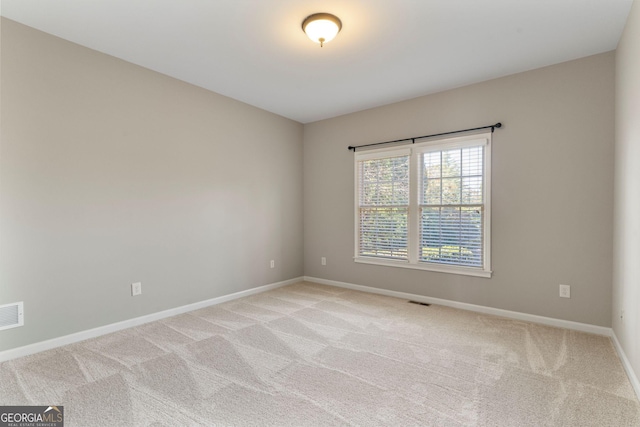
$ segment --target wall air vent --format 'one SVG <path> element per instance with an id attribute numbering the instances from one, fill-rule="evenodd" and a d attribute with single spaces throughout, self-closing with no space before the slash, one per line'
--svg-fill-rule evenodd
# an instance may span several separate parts
<path id="1" fill-rule="evenodd" d="M 8 329 L 15 327 L 23 326 L 24 322 L 23 313 L 23 302 L 11 303 L 13 304 L 0 305 L 0 330 Z"/>
<path id="2" fill-rule="evenodd" d="M 425 306 L 429 306 L 432 304 L 416 301 L 411 300 L 407 302 L 409 302 L 409 303 Z"/>

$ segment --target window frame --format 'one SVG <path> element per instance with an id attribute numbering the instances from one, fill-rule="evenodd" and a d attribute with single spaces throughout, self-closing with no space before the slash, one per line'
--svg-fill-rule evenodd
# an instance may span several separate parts
<path id="1" fill-rule="evenodd" d="M 492 274 L 491 265 L 491 146 L 492 132 L 482 132 L 458 137 L 416 139 L 413 145 L 407 146 L 398 146 L 357 151 L 354 156 L 354 215 L 355 219 L 354 240 L 354 262 L 360 263 L 405 268 L 490 278 Z M 421 181 L 420 162 L 421 154 L 431 152 L 439 152 L 459 148 L 471 147 L 484 145 L 483 156 L 483 232 L 482 237 L 483 263 L 482 267 L 475 267 L 420 261 L 418 256 L 420 244 L 420 197 Z M 382 159 L 409 154 L 409 188 L 410 196 L 409 200 L 407 242 L 408 260 L 397 260 L 368 256 L 359 255 L 360 225 L 360 176 L 359 162 L 365 160 Z"/>

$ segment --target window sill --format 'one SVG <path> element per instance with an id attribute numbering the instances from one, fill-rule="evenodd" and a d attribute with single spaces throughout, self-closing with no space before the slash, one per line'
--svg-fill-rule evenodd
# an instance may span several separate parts
<path id="1" fill-rule="evenodd" d="M 384 266 L 431 271 L 436 272 L 471 276 L 487 278 L 491 278 L 492 271 L 466 267 L 450 266 L 446 265 L 422 263 L 418 264 L 411 264 L 407 261 L 403 261 L 366 257 L 355 257 L 354 262 L 359 263 Z"/>

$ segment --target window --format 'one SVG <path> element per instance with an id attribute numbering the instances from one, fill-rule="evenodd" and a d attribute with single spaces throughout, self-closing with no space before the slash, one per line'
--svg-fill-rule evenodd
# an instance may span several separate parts
<path id="1" fill-rule="evenodd" d="M 418 141 L 409 147 L 400 147 L 356 152 L 356 245 L 355 261 L 359 262 L 490 277 L 490 150 L 491 132 L 485 134 L 436 140 Z"/>

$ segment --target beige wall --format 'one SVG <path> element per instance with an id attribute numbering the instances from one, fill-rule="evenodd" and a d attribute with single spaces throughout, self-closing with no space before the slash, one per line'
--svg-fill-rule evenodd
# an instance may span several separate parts
<path id="1" fill-rule="evenodd" d="M 640 2 L 634 1 L 625 29 L 616 53 L 616 94 L 615 199 L 613 308 L 612 312 L 613 328 L 636 374 L 640 374 Z M 621 319 L 622 309 L 625 315 Z"/>
<path id="2" fill-rule="evenodd" d="M 614 99 L 614 52 L 594 56 L 382 107 L 305 125 L 304 148 L 304 191 L 305 275 L 320 278 L 405 292 L 603 326 L 611 325 Z M 499 121 L 505 126 L 494 133 L 492 168 L 493 180 L 492 251 L 494 277 L 488 279 L 354 263 L 354 174 L 353 155 L 346 146 L 369 143 L 492 124 Z M 571 299 L 558 298 L 559 283 L 571 284 Z M 319 261 L 322 256 L 328 257 L 324 268 Z"/>
<path id="3" fill-rule="evenodd" d="M 24 301 L 26 326 L 0 332 L 0 351 L 302 275 L 302 125 L 281 117 L 37 31 L 3 18 L 1 31 L 0 238 L 0 304 Z M 143 295 L 131 298 L 130 283 L 143 282 Z M 276 260 L 275 269 L 268 268 L 270 259 Z"/>

